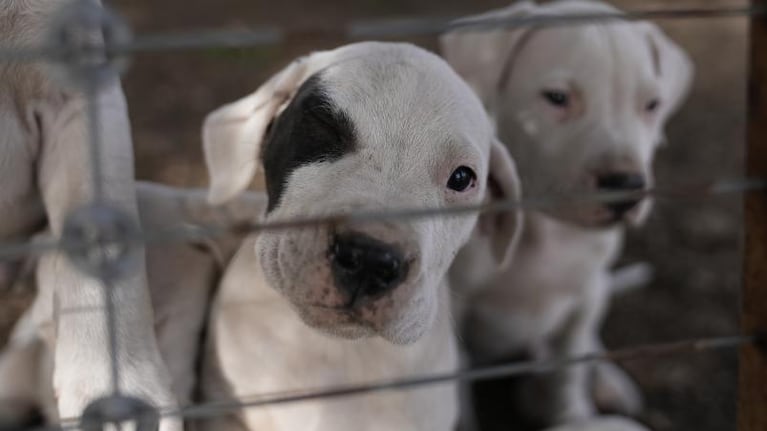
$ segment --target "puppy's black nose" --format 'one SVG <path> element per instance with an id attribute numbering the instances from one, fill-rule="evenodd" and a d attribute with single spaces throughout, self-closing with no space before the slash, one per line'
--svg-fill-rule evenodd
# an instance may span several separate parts
<path id="1" fill-rule="evenodd" d="M 641 174 L 629 173 L 609 173 L 598 176 L 597 180 L 598 188 L 604 190 L 623 191 L 640 190 L 645 187 L 645 179 Z"/>
<path id="2" fill-rule="evenodd" d="M 408 270 L 408 265 L 401 251 L 393 246 L 360 233 L 349 232 L 335 235 L 330 248 L 330 255 L 332 270 L 337 287 L 347 293 L 353 302 L 359 298 L 368 297 L 377 297 L 397 287 L 406 277 Z"/>
<path id="3" fill-rule="evenodd" d="M 644 190 L 646 183 L 643 175 L 632 173 L 607 173 L 597 177 L 597 185 L 600 191 L 635 191 Z M 640 196 L 628 200 L 608 203 L 607 206 L 617 219 L 619 218 L 638 204 L 642 200 Z"/>

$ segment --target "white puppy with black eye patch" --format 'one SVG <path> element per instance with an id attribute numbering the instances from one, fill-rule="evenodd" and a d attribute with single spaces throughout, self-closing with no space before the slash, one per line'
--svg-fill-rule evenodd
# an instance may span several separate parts
<path id="1" fill-rule="evenodd" d="M 523 187 L 527 196 L 607 191 L 639 191 L 652 186 L 652 159 L 662 138 L 663 125 L 684 99 L 691 80 L 692 66 L 684 52 L 651 23 L 610 21 L 598 24 L 534 27 L 484 31 L 468 28 L 443 35 L 441 42 L 445 57 L 480 96 L 497 125 L 499 135 L 519 165 Z M 600 349 L 599 327 L 609 299 L 611 279 L 609 269 L 620 252 L 624 223 L 639 224 L 649 211 L 650 201 L 637 199 L 629 202 L 581 204 L 526 213 L 526 224 L 514 262 L 507 270 L 487 281 L 482 246 L 483 236 L 480 230 L 455 267 L 456 284 L 469 291 L 470 301 L 465 321 L 466 336 L 476 360 L 487 361 L 509 354 L 527 353 L 538 359 L 573 356 Z M 580 366 L 535 380 L 521 393 L 528 412 L 543 422 L 567 422 L 593 416 L 595 410 L 591 389 L 600 402 L 623 413 L 635 413 L 641 404 L 637 390 L 621 370 L 607 363 L 594 367 Z M 615 8 L 595 1 L 555 1 L 540 6 L 528 1 L 464 20 L 465 24 L 486 18 L 538 17 L 568 14 L 618 13 Z"/>
<path id="2" fill-rule="evenodd" d="M 476 204 L 485 200 L 488 181 L 493 181 L 504 198 L 516 198 L 519 189 L 513 162 L 503 146 L 496 141 L 490 121 L 476 95 L 440 57 L 406 44 L 362 43 L 310 55 L 289 65 L 250 96 L 211 113 L 204 126 L 205 151 L 212 180 L 211 202 L 224 202 L 245 190 L 258 166 L 263 166 L 269 202 L 265 222 L 400 208 L 432 208 Z M 207 400 L 241 398 L 256 394 L 362 383 L 455 370 L 458 364 L 445 273 L 477 223 L 477 215 L 409 220 L 383 220 L 267 232 L 245 241 L 224 277 L 210 323 L 212 339 L 203 383 Z M 238 418 L 250 430 L 449 430 L 456 424 L 457 404 L 455 389 L 448 384 L 412 390 L 242 411 Z M 519 223 L 517 212 L 484 216 L 495 229 L 493 255 L 498 264 L 505 261 L 513 248 Z M 224 426 L 216 421 L 210 429 Z"/>

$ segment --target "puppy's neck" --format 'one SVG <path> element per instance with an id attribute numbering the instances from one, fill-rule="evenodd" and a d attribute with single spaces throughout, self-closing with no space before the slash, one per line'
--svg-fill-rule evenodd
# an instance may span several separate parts
<path id="1" fill-rule="evenodd" d="M 574 241 L 615 242 L 621 242 L 626 228 L 620 225 L 603 228 L 587 228 L 576 225 L 539 212 L 531 211 L 526 211 L 525 214 L 526 219 L 522 237 L 520 247 L 526 247 L 538 245 L 545 243 L 558 243 Z"/>
<path id="2" fill-rule="evenodd" d="M 626 228 L 619 224 L 603 227 L 584 227 L 568 221 L 562 220 L 544 213 L 536 211 L 525 211 L 525 226 L 523 238 L 533 239 L 546 238 L 552 236 L 572 235 L 585 236 L 596 238 L 607 237 L 622 237 Z"/>

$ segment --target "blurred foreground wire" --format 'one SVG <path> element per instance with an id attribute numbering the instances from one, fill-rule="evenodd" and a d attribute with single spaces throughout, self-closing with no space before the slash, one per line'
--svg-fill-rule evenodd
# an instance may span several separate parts
<path id="1" fill-rule="evenodd" d="M 439 373 L 364 384 L 279 392 L 278 393 L 256 394 L 231 401 L 209 402 L 177 409 L 161 408 L 161 416 L 166 417 L 176 416 L 191 419 L 202 419 L 229 413 L 240 409 L 256 408 L 307 401 L 332 399 L 380 392 L 412 389 L 424 386 L 460 381 L 469 382 L 517 376 L 550 373 L 561 369 L 594 362 L 625 362 L 637 360 L 687 354 L 694 354 L 738 348 L 745 345 L 763 342 L 762 337 L 755 335 L 732 335 L 726 336 L 688 339 L 663 343 L 649 344 L 602 352 L 596 352 L 574 357 L 540 361 L 514 362 L 446 373 Z M 79 418 L 69 418 L 56 425 L 34 428 L 28 431 L 51 431 L 76 429 Z"/>

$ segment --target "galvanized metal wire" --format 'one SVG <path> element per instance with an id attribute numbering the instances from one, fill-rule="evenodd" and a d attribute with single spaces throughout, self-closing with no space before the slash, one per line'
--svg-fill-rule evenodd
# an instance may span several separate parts
<path id="1" fill-rule="evenodd" d="M 640 9 L 613 13 L 554 14 L 545 16 L 474 19 L 470 21 L 461 20 L 456 17 L 415 17 L 379 20 L 358 20 L 347 24 L 288 30 L 271 26 L 262 26 L 232 30 L 202 29 L 191 31 L 138 35 L 132 41 L 108 43 L 106 47 L 109 55 L 118 55 L 190 50 L 204 50 L 214 48 L 241 48 L 279 44 L 294 34 L 328 34 L 348 39 L 393 38 L 398 39 L 417 36 L 437 35 L 447 31 L 462 29 L 485 30 L 504 28 L 581 25 L 610 21 L 618 21 L 701 19 L 764 16 L 767 12 L 764 8 L 742 5 L 729 5 L 709 8 L 696 7 Z M 56 46 L 18 47 L 0 46 L 0 61 L 29 61 L 58 58 Z"/>
<path id="2" fill-rule="evenodd" d="M 615 362 L 619 363 L 687 354 L 699 354 L 738 348 L 745 345 L 764 342 L 760 335 L 735 335 L 697 338 L 635 346 L 608 351 L 594 352 L 567 358 L 559 358 L 543 361 L 510 362 L 444 373 L 439 373 L 361 384 L 257 394 L 242 397 L 236 400 L 213 401 L 179 408 L 160 408 L 161 417 L 182 417 L 188 419 L 203 419 L 231 413 L 242 409 L 259 408 L 309 401 L 330 400 L 340 398 L 388 391 L 409 390 L 426 386 L 455 382 L 471 382 L 519 376 L 544 374 L 579 365 L 598 362 Z M 65 431 L 77 428 L 78 418 L 69 418 L 50 426 L 32 428 L 28 431 Z"/>
<path id="3" fill-rule="evenodd" d="M 736 179 L 716 180 L 710 182 L 670 186 L 657 186 L 651 189 L 634 191 L 563 193 L 494 201 L 484 204 L 427 208 L 410 208 L 371 210 L 261 222 L 214 225 L 173 225 L 140 233 L 124 240 L 132 243 L 151 244 L 184 241 L 193 241 L 227 235 L 240 235 L 271 231 L 308 228 L 326 225 L 356 224 L 388 220 L 399 220 L 420 219 L 433 217 L 464 216 L 472 214 L 522 210 L 535 210 L 556 209 L 560 207 L 593 203 L 612 203 L 652 197 L 660 201 L 666 200 L 674 202 L 685 200 L 705 199 L 728 194 L 739 194 L 767 189 L 767 178 Z M 0 261 L 15 260 L 54 250 L 89 248 L 93 244 L 48 240 L 31 243 L 20 242 L 0 244 Z"/>
<path id="4" fill-rule="evenodd" d="M 737 348 L 744 345 L 757 342 L 759 337 L 752 335 L 733 335 L 729 336 L 690 339 L 671 342 L 650 344 L 603 352 L 594 352 L 567 358 L 558 358 L 542 361 L 514 362 L 465 370 L 384 381 L 361 385 L 353 385 L 269 394 L 256 394 L 233 401 L 212 402 L 162 413 L 166 416 L 176 415 L 191 419 L 199 419 L 227 413 L 242 409 L 262 407 L 313 400 L 323 400 L 388 391 L 413 389 L 419 387 L 459 381 L 470 382 L 527 375 L 546 374 L 578 365 L 599 362 L 623 362 L 689 353 L 699 353 Z"/>

